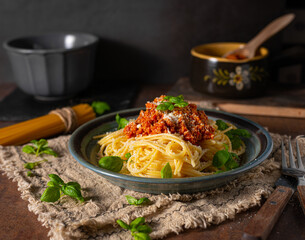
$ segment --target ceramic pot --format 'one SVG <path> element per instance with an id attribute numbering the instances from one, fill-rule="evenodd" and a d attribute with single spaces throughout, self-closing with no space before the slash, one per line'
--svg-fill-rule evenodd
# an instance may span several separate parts
<path id="1" fill-rule="evenodd" d="M 192 58 L 191 71 L 191 84 L 195 91 L 210 94 L 217 97 L 232 98 L 242 98 L 258 96 L 263 94 L 266 84 L 269 78 L 267 59 L 268 51 L 266 48 L 262 47 L 258 49 L 256 56 L 250 59 L 239 60 L 235 60 L 223 58 L 221 56 L 229 51 L 239 48 L 245 44 L 243 43 L 211 43 L 194 47 L 191 51 Z"/>

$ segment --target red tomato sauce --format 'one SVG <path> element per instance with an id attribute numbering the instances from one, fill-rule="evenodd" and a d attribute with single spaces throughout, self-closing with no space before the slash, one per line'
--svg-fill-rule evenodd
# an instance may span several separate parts
<path id="1" fill-rule="evenodd" d="M 226 56 L 227 59 L 236 60 L 242 60 L 247 59 L 247 57 L 241 54 L 228 54 L 230 55 Z"/>
<path id="2" fill-rule="evenodd" d="M 213 127 L 208 124 L 208 118 L 204 111 L 198 110 L 196 104 L 189 104 L 185 107 L 175 107 L 173 111 L 161 111 L 156 109 L 159 104 L 163 101 L 165 96 L 163 95 L 157 98 L 152 102 L 146 102 L 146 111 L 141 111 L 137 119 L 125 126 L 124 131 L 125 135 L 129 138 L 133 137 L 164 133 L 180 134 L 184 140 L 188 141 L 195 145 L 199 145 L 200 142 L 205 139 L 213 139 L 214 135 L 214 131 Z"/>

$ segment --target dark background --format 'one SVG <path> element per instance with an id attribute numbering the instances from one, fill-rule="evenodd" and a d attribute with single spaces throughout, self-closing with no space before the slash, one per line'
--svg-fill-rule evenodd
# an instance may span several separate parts
<path id="1" fill-rule="evenodd" d="M 271 52 L 271 59 L 275 59 L 275 66 L 279 61 L 283 66 L 282 53 L 283 49 L 298 45 L 302 48 L 305 43 L 305 25 L 302 1 L 264 0 L 247 1 L 243 0 L 208 0 L 77 0 L 0 0 L 0 41 L 21 36 L 60 31 L 87 32 L 95 34 L 100 37 L 96 68 L 95 83 L 102 85 L 107 82 L 128 83 L 174 83 L 179 77 L 188 76 L 190 65 L 190 49 L 194 46 L 205 43 L 226 41 L 245 42 L 249 40 L 269 22 L 287 12 L 296 12 L 297 17 L 292 25 L 265 43 Z M 5 50 L 0 48 L 0 82 L 10 82 L 14 81 L 12 72 Z M 303 56 L 294 61 L 303 66 Z"/>

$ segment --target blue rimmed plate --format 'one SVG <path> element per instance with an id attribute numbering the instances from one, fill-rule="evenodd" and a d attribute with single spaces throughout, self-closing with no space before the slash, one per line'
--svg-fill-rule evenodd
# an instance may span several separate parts
<path id="1" fill-rule="evenodd" d="M 209 190 L 226 184 L 264 161 L 268 157 L 272 150 L 273 144 L 271 136 L 263 127 L 256 123 L 240 116 L 220 111 L 212 110 L 204 110 L 208 117 L 215 120 L 220 119 L 231 123 L 235 125 L 239 128 L 247 129 L 252 134 L 251 138 L 245 140 L 246 150 L 242 158 L 242 165 L 235 169 L 223 173 L 207 176 L 186 178 L 166 179 L 145 178 L 126 175 L 106 170 L 98 167 L 98 163 L 97 153 L 99 149 L 98 140 L 93 138 L 94 136 L 115 130 L 117 124 L 115 121 L 115 116 L 118 112 L 121 117 L 132 119 L 136 119 L 141 108 L 125 110 L 105 115 L 92 120 L 78 128 L 72 135 L 69 141 L 69 149 L 71 154 L 80 164 L 105 178 L 112 183 L 121 187 L 141 192 L 158 194 L 162 193 L 166 194 L 171 193 L 192 193 Z"/>

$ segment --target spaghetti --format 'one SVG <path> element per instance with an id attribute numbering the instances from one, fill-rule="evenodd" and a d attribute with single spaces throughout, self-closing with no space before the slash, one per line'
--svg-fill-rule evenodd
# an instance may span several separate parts
<path id="1" fill-rule="evenodd" d="M 226 149 L 240 156 L 245 150 L 245 144 L 242 145 L 237 149 L 233 151 L 231 142 L 226 133 L 232 129 L 237 129 L 234 125 L 228 123 L 228 128 L 224 130 L 219 130 L 216 122 L 207 118 L 203 111 L 198 111 L 196 105 L 192 104 L 182 108 L 177 108 L 169 113 L 157 110 L 158 103 L 164 102 L 164 95 L 152 102 L 146 103 L 146 112 L 142 111 L 137 119 L 131 122 L 123 129 L 107 134 L 98 142 L 101 147 L 99 153 L 100 156 L 117 156 L 123 159 L 128 152 L 130 157 L 120 172 L 125 174 L 129 174 L 135 176 L 153 178 L 160 178 L 162 169 L 166 163 L 170 163 L 173 178 L 192 177 L 202 176 L 214 174 L 217 169 L 212 164 L 213 158 L 216 152 Z M 168 115 L 172 116 L 169 119 Z"/>

